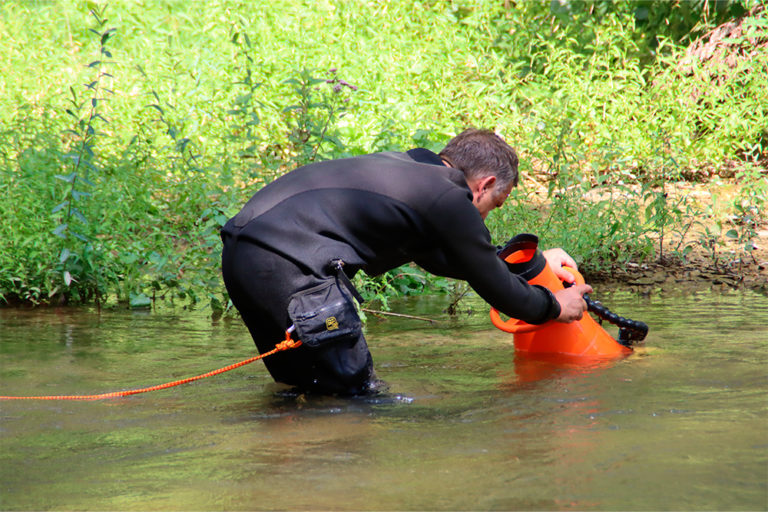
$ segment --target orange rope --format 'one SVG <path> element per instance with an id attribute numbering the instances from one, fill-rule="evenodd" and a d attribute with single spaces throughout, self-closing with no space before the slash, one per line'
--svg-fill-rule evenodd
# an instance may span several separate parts
<path id="1" fill-rule="evenodd" d="M 139 389 L 114 392 L 92 395 L 72 395 L 30 396 L 26 397 L 16 396 L 0 396 L 0 400 L 77 400 L 86 401 L 125 397 L 131 395 L 164 389 L 184 384 L 226 372 L 272 355 L 278 352 L 283 351 L 300 346 L 302 342 L 298 340 L 292 340 L 290 337 L 290 332 L 286 332 L 286 339 L 276 345 L 274 349 L 259 355 L 228 366 L 196 376 L 162 384 Z"/>

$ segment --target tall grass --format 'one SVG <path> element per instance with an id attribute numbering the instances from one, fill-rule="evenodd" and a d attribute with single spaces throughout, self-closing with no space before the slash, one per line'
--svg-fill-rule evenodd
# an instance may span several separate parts
<path id="1" fill-rule="evenodd" d="M 518 193 L 519 203 L 491 217 L 490 226 L 497 240 L 523 229 L 539 232 L 550 245 L 562 245 L 595 269 L 615 261 L 652 257 L 659 234 L 684 230 L 686 205 L 666 203 L 664 185 L 728 163 L 752 184 L 749 202 L 741 210 L 764 216 L 766 136 L 767 52 L 759 47 L 749 59 L 712 77 L 711 70 L 679 68 L 685 48 L 670 38 L 651 48 L 638 33 L 638 12 L 613 7 L 580 16 L 581 29 L 537 3 L 469 2 L 310 2 L 221 0 L 200 6 L 177 0 L 58 2 L 9 0 L 0 5 L 0 213 L 0 295 L 6 301 L 35 303 L 112 300 L 142 307 L 161 297 L 220 308 L 227 303 L 218 273 L 218 229 L 256 189 L 285 171 L 312 160 L 421 146 L 439 149 L 453 134 L 470 125 L 495 128 L 521 152 L 522 169 L 549 191 L 544 209 L 531 211 L 524 198 L 535 190 L 529 180 Z M 428 282 L 420 273 L 409 270 L 365 283 L 371 295 L 420 291 Z M 765 17 L 756 17 L 742 44 L 765 40 Z"/>

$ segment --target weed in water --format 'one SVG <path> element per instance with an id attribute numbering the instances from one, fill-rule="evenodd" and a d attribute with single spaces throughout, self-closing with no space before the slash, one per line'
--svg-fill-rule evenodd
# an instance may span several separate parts
<path id="1" fill-rule="evenodd" d="M 671 226 L 680 226 L 683 212 L 680 207 L 685 200 L 685 196 L 675 199 L 670 198 L 670 183 L 680 179 L 680 170 L 672 150 L 669 137 L 664 134 L 659 134 L 658 141 L 659 143 L 654 150 L 652 161 L 648 164 L 650 168 L 656 170 L 653 175 L 648 177 L 648 181 L 644 182 L 642 195 L 646 204 L 645 215 L 649 230 L 658 236 L 658 259 L 664 261 L 664 255 L 665 239 Z"/>
<path id="2" fill-rule="evenodd" d="M 726 232 L 725 236 L 737 242 L 738 250 L 736 256 L 740 272 L 745 259 L 750 258 L 753 263 L 757 263 L 752 252 L 756 249 L 755 242 L 757 235 L 757 227 L 768 215 L 765 204 L 768 204 L 768 174 L 763 170 L 754 168 L 740 172 L 737 176 L 737 180 L 744 184 L 740 196 L 734 199 L 731 206 L 733 213 L 729 221 L 735 226 Z"/>
<path id="3" fill-rule="evenodd" d="M 260 138 L 257 133 L 256 128 L 261 124 L 259 111 L 265 107 L 264 103 L 257 99 L 258 90 L 262 87 L 263 82 L 256 79 L 257 64 L 253 55 L 257 53 L 249 37 L 246 23 L 242 20 L 232 31 L 231 42 L 236 46 L 238 53 L 237 64 L 241 78 L 235 84 L 240 90 L 235 98 L 231 109 L 226 112 L 233 117 L 230 123 L 230 132 L 227 138 L 238 145 L 237 152 L 240 158 L 258 162 L 262 167 L 274 170 L 280 167 L 267 159 L 267 155 L 260 148 Z"/>
<path id="4" fill-rule="evenodd" d="M 283 109 L 284 113 L 289 114 L 288 122 L 290 130 L 288 138 L 292 145 L 294 162 L 298 165 L 304 165 L 313 161 L 319 156 L 327 156 L 319 152 L 326 143 L 331 143 L 336 152 L 343 150 L 344 145 L 334 132 L 334 125 L 345 113 L 349 97 L 345 95 L 345 91 L 356 91 L 357 87 L 338 77 L 336 68 L 329 70 L 329 78 L 316 78 L 309 69 L 300 70 L 297 78 L 289 78 L 284 83 L 292 86 L 298 102 Z"/>
<path id="5" fill-rule="evenodd" d="M 99 170 L 96 163 L 95 149 L 99 133 L 99 123 L 107 124 L 107 120 L 100 113 L 100 107 L 113 92 L 105 86 L 106 80 L 112 77 L 106 70 L 112 55 L 106 46 L 116 29 L 112 28 L 104 30 L 107 20 L 104 16 L 106 6 L 91 10 L 97 26 L 89 30 L 97 37 L 99 47 L 97 59 L 88 64 L 88 68 L 95 71 L 91 81 L 84 85 L 86 97 L 81 98 L 74 86 L 70 86 L 70 107 L 65 111 L 74 121 L 72 128 L 66 130 L 68 149 L 62 156 L 70 173 L 55 176 L 66 183 L 63 200 L 52 209 L 52 213 L 61 215 L 59 225 L 52 232 L 63 241 L 58 263 L 64 283 L 68 288 L 75 284 L 83 302 L 94 296 L 98 302 L 102 291 L 99 282 L 99 250 L 88 236 L 89 222 L 81 206 L 91 195 L 94 185 L 90 178 Z"/>

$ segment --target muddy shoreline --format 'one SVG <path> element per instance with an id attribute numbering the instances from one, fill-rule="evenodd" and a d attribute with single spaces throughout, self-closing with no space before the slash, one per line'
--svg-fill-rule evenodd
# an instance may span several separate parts
<path id="1" fill-rule="evenodd" d="M 655 290 L 668 291 L 702 290 L 709 289 L 723 290 L 732 289 L 748 289 L 768 296 L 768 261 L 762 261 L 734 268 L 718 268 L 701 260 L 686 263 L 678 262 L 665 262 L 629 263 L 622 267 L 617 265 L 609 270 L 584 273 L 586 281 L 593 285 L 611 288 L 621 287 L 642 293 L 649 293 Z"/>

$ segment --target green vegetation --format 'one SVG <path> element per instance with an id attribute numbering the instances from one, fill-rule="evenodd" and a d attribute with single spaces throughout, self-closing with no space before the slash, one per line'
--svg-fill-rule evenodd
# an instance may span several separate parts
<path id="1" fill-rule="evenodd" d="M 87 0 L 6 0 L 0 7 L 0 238 L 0 296 L 5 303 L 124 303 L 140 308 L 159 298 L 223 309 L 228 302 L 220 279 L 218 229 L 257 188 L 280 174 L 312 160 L 421 146 L 438 149 L 453 135 L 469 125 L 494 128 L 519 150 L 525 179 L 508 207 L 491 215 L 488 225 L 498 242 L 519 231 L 537 232 L 547 246 L 562 245 L 589 269 L 605 268 L 617 262 L 662 257 L 685 258 L 695 243 L 715 253 L 726 238 L 740 241 L 740 260 L 749 256 L 757 223 L 766 216 L 768 129 L 768 19 L 757 1 L 504 2 L 500 1 L 363 2 L 218 0 L 201 5 L 175 0 L 114 1 L 109 4 Z M 680 192 L 679 183 L 704 180 L 724 169 L 738 178 L 743 193 L 721 207 L 739 222 L 696 229 L 708 207 Z M 359 278 L 367 296 L 380 299 L 437 288 L 462 296 L 454 284 L 406 266 L 379 278 Z M 691 53 L 692 43 L 719 23 L 747 15 L 720 42 L 716 55 Z"/>

